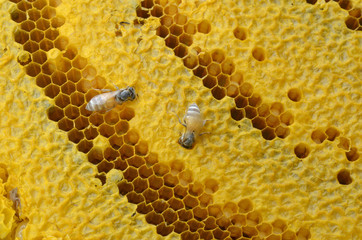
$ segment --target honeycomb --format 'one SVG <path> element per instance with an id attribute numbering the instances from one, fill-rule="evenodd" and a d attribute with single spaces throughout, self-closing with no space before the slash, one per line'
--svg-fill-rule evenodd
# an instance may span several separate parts
<path id="1" fill-rule="evenodd" d="M 1 88 L 4 93 L 0 100 L 3 116 L 0 122 L 1 129 L 0 193 L 0 239 L 254 239 L 279 240 L 326 239 L 361 239 L 360 188 L 361 110 L 361 39 L 362 21 L 360 3 L 356 1 L 242 1 L 238 2 L 146 0 L 142 1 L 64 2 L 60 0 L 1 0 L 0 63 Z M 181 116 L 191 102 L 196 102 L 208 121 L 204 128 L 211 133 L 198 137 L 194 149 L 188 151 L 176 143 L 182 128 L 178 123 L 175 113 Z M 85 109 L 86 104 L 103 89 L 114 89 L 114 85 L 135 87 L 138 97 L 135 101 L 125 103 L 107 112 L 90 112 Z M 20 208 L 10 196 L 10 191 L 19 188 Z"/>

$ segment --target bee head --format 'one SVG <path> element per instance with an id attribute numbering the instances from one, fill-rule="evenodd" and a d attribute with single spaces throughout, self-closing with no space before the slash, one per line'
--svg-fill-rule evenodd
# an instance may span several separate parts
<path id="1" fill-rule="evenodd" d="M 136 96 L 135 89 L 132 87 L 127 87 L 127 88 L 122 90 L 116 95 L 116 99 L 120 102 L 123 102 L 129 100 L 134 100 Z"/>
<path id="2" fill-rule="evenodd" d="M 179 139 L 179 141 L 178 141 L 181 146 L 187 149 L 191 149 L 193 146 L 195 139 L 194 133 L 193 132 L 191 133 L 186 133 L 182 135 Z"/>

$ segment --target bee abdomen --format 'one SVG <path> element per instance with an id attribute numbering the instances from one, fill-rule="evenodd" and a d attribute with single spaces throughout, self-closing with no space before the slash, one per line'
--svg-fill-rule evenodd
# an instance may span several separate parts
<path id="1" fill-rule="evenodd" d="M 187 115 L 190 116 L 196 116 L 200 115 L 200 110 L 198 106 L 196 106 L 198 105 L 194 103 L 190 105 L 187 111 Z"/>
<path id="2" fill-rule="evenodd" d="M 100 111 L 104 109 L 104 99 L 103 101 L 102 96 L 97 96 L 93 98 L 88 103 L 87 105 L 86 108 L 88 111 Z"/>

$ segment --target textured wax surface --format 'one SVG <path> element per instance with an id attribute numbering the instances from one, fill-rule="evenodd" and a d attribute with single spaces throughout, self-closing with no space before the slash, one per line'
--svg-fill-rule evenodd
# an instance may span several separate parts
<path id="1" fill-rule="evenodd" d="M 197 239 L 361 239 L 361 123 L 362 93 L 361 46 L 361 10 L 358 1 L 239 1 L 153 1 L 73 1 L 63 2 L 59 0 L 7 1 L 1 0 L 0 65 L 1 108 L 3 112 L 0 124 L 1 159 L 0 166 L 0 231 L 5 239 Z M 115 89 L 114 85 L 123 88 L 133 85 L 138 95 L 136 99 L 105 113 L 93 113 L 85 110 L 86 104 L 103 89 Z M 197 137 L 194 149 L 183 149 L 177 141 L 184 129 L 178 122 L 176 115 L 183 116 L 187 107 L 193 102 L 197 103 L 205 119 L 209 120 L 202 131 L 209 133 Z M 17 187 L 22 207 L 11 206 L 10 190 Z"/>

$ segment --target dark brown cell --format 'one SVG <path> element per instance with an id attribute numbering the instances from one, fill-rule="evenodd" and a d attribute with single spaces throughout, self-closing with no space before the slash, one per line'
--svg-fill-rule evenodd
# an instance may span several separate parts
<path id="1" fill-rule="evenodd" d="M 59 94 L 55 99 L 55 103 L 58 107 L 63 108 L 64 108 L 68 105 L 70 104 L 70 100 L 69 96 L 63 94 Z"/>
<path id="2" fill-rule="evenodd" d="M 250 106 L 246 106 L 244 109 L 245 111 L 245 115 L 247 118 L 252 119 L 256 117 L 257 116 L 257 112 L 255 108 Z"/>
<path id="3" fill-rule="evenodd" d="M 350 175 L 350 171 L 345 169 L 343 169 L 338 172 L 337 177 L 338 182 L 342 185 L 347 185 L 351 184 L 353 180 Z"/>
<path id="4" fill-rule="evenodd" d="M 128 107 L 124 107 L 124 108 L 120 113 L 120 118 L 126 120 L 126 121 L 130 121 L 135 115 L 135 113 L 133 109 Z"/>
<path id="5" fill-rule="evenodd" d="M 224 74 L 219 74 L 217 77 L 218 81 L 218 85 L 221 87 L 227 87 L 230 83 L 229 76 L 228 76 Z"/>
<path id="6" fill-rule="evenodd" d="M 149 204 L 145 204 L 144 202 L 139 204 L 138 205 L 136 209 L 137 212 L 142 214 L 146 214 L 152 211 L 153 209 L 151 205 Z"/>
<path id="7" fill-rule="evenodd" d="M 44 88 L 50 84 L 51 82 L 51 78 L 48 76 L 43 74 L 39 74 L 36 78 L 36 84 L 40 87 Z"/>
<path id="8" fill-rule="evenodd" d="M 104 151 L 104 158 L 108 161 L 114 161 L 118 156 L 119 158 L 119 152 L 109 147 L 107 147 Z"/>
<path id="9" fill-rule="evenodd" d="M 134 192 L 130 192 L 126 195 L 128 202 L 135 204 L 138 204 L 144 202 L 144 197 L 140 194 Z"/>
<path id="10" fill-rule="evenodd" d="M 98 172 L 100 173 L 102 172 L 107 173 L 112 169 L 114 168 L 114 163 L 108 161 L 104 159 L 97 165 Z"/>
<path id="11" fill-rule="evenodd" d="M 36 29 L 35 29 L 31 31 L 30 35 L 30 39 L 38 43 L 42 40 L 44 39 L 44 32 Z"/>
<path id="12" fill-rule="evenodd" d="M 204 229 L 207 230 L 211 230 L 216 228 L 217 227 L 216 223 L 216 219 L 214 217 L 210 216 L 204 221 L 205 227 Z"/>
<path id="13" fill-rule="evenodd" d="M 42 65 L 42 72 L 47 75 L 52 75 L 52 74 L 56 69 L 56 67 L 54 63 L 48 60 L 47 62 Z"/>
<path id="14" fill-rule="evenodd" d="M 156 225 L 160 224 L 163 220 L 163 219 L 162 215 L 158 214 L 154 212 L 150 212 L 146 214 L 146 218 L 145 216 L 147 222 L 151 224 Z"/>
<path id="15" fill-rule="evenodd" d="M 203 85 L 208 88 L 210 89 L 214 87 L 215 86 L 216 86 L 217 81 L 215 77 L 208 75 L 203 79 Z"/>
<path id="16" fill-rule="evenodd" d="M 168 204 L 163 200 L 162 199 L 160 200 L 155 201 L 151 204 L 153 208 L 156 213 L 162 213 L 167 209 L 169 208 Z"/>
<path id="17" fill-rule="evenodd" d="M 355 161 L 359 159 L 359 155 L 358 151 L 356 147 L 351 147 L 350 151 L 349 151 L 345 153 L 348 161 Z"/>
<path id="18" fill-rule="evenodd" d="M 33 21 L 37 21 L 40 17 L 41 16 L 40 11 L 34 8 L 29 10 L 28 9 L 27 13 L 29 17 L 29 19 Z"/>
<path id="19" fill-rule="evenodd" d="M 233 107 L 230 111 L 232 119 L 236 120 L 237 121 L 238 121 L 244 118 L 245 115 L 244 114 L 243 110 L 234 108 Z"/>
<path id="20" fill-rule="evenodd" d="M 29 32 L 35 28 L 35 25 L 33 21 L 28 20 L 23 22 L 20 25 L 21 29 L 27 32 Z"/>
<path id="21" fill-rule="evenodd" d="M 93 127 L 88 127 L 90 128 L 85 129 L 84 133 L 87 139 L 90 140 L 91 140 L 97 137 L 99 133 L 98 133 L 97 129 Z"/>
<path id="22" fill-rule="evenodd" d="M 162 215 L 164 218 L 166 223 L 169 225 L 176 221 L 178 217 L 176 212 L 172 209 L 171 208 L 167 208 L 162 214 Z"/>
<path id="23" fill-rule="evenodd" d="M 200 22 L 197 26 L 198 32 L 202 33 L 207 34 L 211 31 L 211 26 L 209 22 L 210 21 L 204 20 Z"/>
<path id="24" fill-rule="evenodd" d="M 50 26 L 50 21 L 46 19 L 41 18 L 37 20 L 36 23 L 36 27 L 41 30 L 43 31 L 47 30 Z"/>
<path id="25" fill-rule="evenodd" d="M 54 48 L 54 46 L 53 42 L 47 39 L 42 39 L 44 40 L 41 40 L 40 44 L 40 48 L 45 51 L 48 51 Z"/>
<path id="26" fill-rule="evenodd" d="M 64 117 L 64 113 L 62 109 L 55 106 L 51 106 L 53 107 L 50 107 L 47 111 L 48 118 L 53 121 L 57 122 L 63 118 Z"/>
<path id="27" fill-rule="evenodd" d="M 173 223 L 174 229 L 175 232 L 180 234 L 188 230 L 188 226 L 185 222 L 179 221 L 177 221 Z"/>
<path id="28" fill-rule="evenodd" d="M 180 58 L 181 58 L 185 57 L 188 53 L 187 46 L 186 46 L 182 44 L 181 44 L 177 46 L 174 50 L 175 55 Z"/>
<path id="29" fill-rule="evenodd" d="M 84 140 L 81 141 L 77 146 L 77 148 L 80 152 L 87 153 L 92 149 L 93 145 L 94 144 L 90 141 L 88 141 L 84 139 Z"/>
<path id="30" fill-rule="evenodd" d="M 272 140 L 276 137 L 275 130 L 269 127 L 266 127 L 266 128 L 262 130 L 262 135 L 264 139 L 268 140 Z"/>
<path id="31" fill-rule="evenodd" d="M 34 7 L 38 9 L 39 10 L 43 9 L 47 4 L 46 0 L 36 0 L 35 2 L 34 0 L 33 7 Z"/>
<path id="32" fill-rule="evenodd" d="M 33 63 L 28 64 L 26 67 L 26 72 L 29 76 L 34 77 L 35 77 L 41 73 L 41 69 L 39 64 L 33 62 Z"/>
<path id="33" fill-rule="evenodd" d="M 156 232 L 162 236 L 166 236 L 170 234 L 174 229 L 174 226 L 168 226 L 164 223 L 159 224 L 156 228 Z"/>
<path id="34" fill-rule="evenodd" d="M 88 161 L 93 164 L 96 165 L 102 161 L 103 159 L 103 154 L 101 149 L 97 148 L 93 148 L 88 154 Z"/>
<path id="35" fill-rule="evenodd" d="M 157 191 L 151 189 L 147 189 L 142 193 L 146 200 L 146 203 L 151 203 L 157 200 L 159 196 L 157 192 Z"/>
<path id="36" fill-rule="evenodd" d="M 121 154 L 122 159 L 130 158 L 130 157 L 134 156 L 134 147 L 127 144 L 124 144 L 120 149 L 119 151 Z"/>
<path id="37" fill-rule="evenodd" d="M 22 44 L 23 44 L 29 40 L 29 33 L 25 32 L 26 31 L 16 29 L 14 33 L 14 39 L 17 43 Z"/>
<path id="38" fill-rule="evenodd" d="M 178 216 L 180 220 L 186 222 L 193 218 L 193 215 L 191 210 L 179 209 L 181 210 L 177 211 Z"/>
<path id="39" fill-rule="evenodd" d="M 180 44 L 179 43 L 179 42 L 177 37 L 173 35 L 169 35 L 165 40 L 165 42 L 166 46 L 172 49 L 173 49 Z"/>
<path id="40" fill-rule="evenodd" d="M 159 189 L 159 194 L 160 198 L 165 199 L 163 200 L 168 200 L 173 196 L 173 192 L 171 188 L 166 186 L 164 186 Z"/>
<path id="41" fill-rule="evenodd" d="M 174 24 L 170 27 L 169 31 L 170 29 L 171 34 L 175 35 L 173 36 L 178 36 L 182 34 L 183 32 L 183 30 L 181 26 Z"/>
<path id="42" fill-rule="evenodd" d="M 161 6 L 156 5 L 152 8 L 151 12 L 151 15 L 155 17 L 159 18 L 163 16 L 163 8 Z"/>
<path id="43" fill-rule="evenodd" d="M 234 100 L 237 108 L 244 108 L 248 105 L 248 101 L 247 98 L 246 98 L 242 96 L 237 96 Z"/>
<path id="44" fill-rule="evenodd" d="M 48 39 L 53 41 L 54 40 L 59 36 L 59 31 L 56 29 L 48 29 L 45 33 L 45 37 Z"/>
<path id="45" fill-rule="evenodd" d="M 51 98 L 54 98 L 59 94 L 60 90 L 58 86 L 51 84 L 46 87 L 44 93 L 45 91 L 45 95 Z"/>
<path id="46" fill-rule="evenodd" d="M 127 121 L 123 120 L 119 121 L 115 126 L 115 130 L 117 135 L 123 135 L 128 132 L 129 128 L 129 125 Z"/>
<path id="47" fill-rule="evenodd" d="M 139 174 L 141 178 L 146 178 L 150 177 L 153 173 L 152 169 L 147 167 L 148 166 L 145 165 L 141 166 L 138 170 Z"/>
<path id="48" fill-rule="evenodd" d="M 283 139 L 287 137 L 290 133 L 290 129 L 287 127 L 279 126 L 275 129 L 275 133 L 278 137 Z"/>
<path id="49" fill-rule="evenodd" d="M 40 50 L 37 51 L 32 54 L 32 58 L 34 62 L 41 64 L 44 64 L 42 63 L 46 62 L 47 58 L 46 53 Z"/>
<path id="50" fill-rule="evenodd" d="M 180 43 L 182 43 L 186 45 L 187 46 L 191 46 L 193 42 L 192 36 L 186 33 L 183 33 L 179 38 Z"/>
<path id="51" fill-rule="evenodd" d="M 299 143 L 299 144 L 295 146 L 294 151 L 295 155 L 299 158 L 304 158 L 308 156 L 310 152 L 310 147 L 305 143 Z"/>
<path id="52" fill-rule="evenodd" d="M 207 75 L 207 72 L 205 67 L 200 66 L 198 67 L 197 68 L 193 70 L 194 75 L 200 78 L 202 78 Z"/>
<path id="53" fill-rule="evenodd" d="M 117 184 L 119 191 L 119 192 L 121 195 L 125 195 L 130 192 L 133 191 L 133 185 L 131 183 L 127 183 L 129 182 L 122 180 L 124 181 L 122 181 Z"/>
<path id="54" fill-rule="evenodd" d="M 121 160 L 123 159 L 119 157 L 114 161 L 115 166 L 115 170 L 116 169 L 123 171 L 126 169 L 127 169 L 128 166 L 126 161 L 125 160 Z"/>
<path id="55" fill-rule="evenodd" d="M 261 130 L 265 128 L 266 127 L 266 123 L 265 118 L 263 118 L 257 117 L 253 119 L 252 122 L 253 127 L 258 129 Z"/>
<path id="56" fill-rule="evenodd" d="M 132 157 L 128 159 L 127 158 L 127 163 L 131 166 L 133 166 L 137 168 L 138 168 L 143 165 L 145 165 L 145 161 L 142 157 L 138 156 L 134 156 Z"/>
<path id="57" fill-rule="evenodd" d="M 39 50 L 39 44 L 33 41 L 29 41 L 25 43 L 24 46 L 24 50 L 30 52 L 28 53 L 33 53 Z"/>
<path id="58" fill-rule="evenodd" d="M 68 81 L 61 86 L 61 91 L 66 94 L 69 95 L 71 95 L 74 91 L 75 93 L 76 88 L 75 90 L 75 84 L 71 82 Z"/>
<path id="59" fill-rule="evenodd" d="M 248 30 L 246 28 L 242 27 L 236 27 L 233 31 L 233 33 L 235 37 L 236 38 L 242 41 L 246 40 L 248 35 Z"/>
<path id="60" fill-rule="evenodd" d="M 183 201 L 186 207 L 186 209 L 192 209 L 199 205 L 199 203 L 198 199 L 192 196 L 188 195 L 183 199 Z"/>
<path id="61" fill-rule="evenodd" d="M 201 221 L 207 218 L 208 216 L 208 214 L 207 209 L 199 207 L 200 206 L 195 206 L 197 207 L 193 208 L 193 212 L 194 218 L 200 221 Z"/>
<path id="62" fill-rule="evenodd" d="M 218 225 L 221 230 L 225 230 L 231 225 L 231 221 L 226 217 L 223 214 L 223 216 L 219 218 L 216 220 L 216 224 Z"/>
<path id="63" fill-rule="evenodd" d="M 336 137 L 337 137 L 341 134 L 340 133 L 335 127 L 330 127 L 328 128 L 327 128 L 325 132 L 328 138 L 327 139 L 327 140 L 332 141 L 334 141 Z"/>
<path id="64" fill-rule="evenodd" d="M 169 166 L 163 163 L 157 163 L 152 167 L 154 172 L 157 176 L 163 176 L 169 172 L 170 170 Z"/>
<path id="65" fill-rule="evenodd" d="M 132 167 L 128 167 L 124 173 L 124 175 L 123 173 L 125 179 L 130 182 L 131 182 L 136 178 L 138 177 L 138 173 L 136 168 Z"/>
<path id="66" fill-rule="evenodd" d="M 168 28 L 162 25 L 160 26 L 156 29 L 156 34 L 161 37 L 164 38 L 168 36 L 169 35 L 169 31 Z"/>
<path id="67" fill-rule="evenodd" d="M 67 80 L 66 76 L 63 72 L 55 71 L 51 76 L 52 81 L 55 85 L 62 86 L 65 82 L 66 84 Z"/>
<path id="68" fill-rule="evenodd" d="M 176 198 L 173 197 L 169 199 L 168 202 L 169 206 L 174 210 L 176 211 L 182 208 L 184 208 L 184 205 L 182 201 Z"/>
<path id="69" fill-rule="evenodd" d="M 73 120 L 75 119 L 79 116 L 80 112 L 79 114 L 79 108 L 76 107 L 71 105 L 68 105 L 65 109 L 64 111 L 67 118 L 68 116 L 68 118 Z"/>
<path id="70" fill-rule="evenodd" d="M 266 118 L 266 121 L 267 125 L 271 127 L 272 128 L 277 128 L 275 127 L 279 126 L 280 122 L 279 117 L 276 116 L 272 114 L 270 115 Z"/>
<path id="71" fill-rule="evenodd" d="M 160 177 L 158 177 L 154 175 L 150 177 L 149 178 L 148 180 L 150 188 L 155 189 L 153 190 L 157 190 L 159 189 L 163 186 L 163 182 L 164 183 L 162 178 Z"/>
<path id="72" fill-rule="evenodd" d="M 317 129 L 313 131 L 311 135 L 312 140 L 316 143 L 319 144 L 323 143 L 324 141 L 327 137 L 327 136 L 321 129 Z"/>
<path id="73" fill-rule="evenodd" d="M 226 95 L 226 90 L 223 88 L 221 88 L 217 86 L 215 87 L 211 90 L 211 92 L 212 94 L 215 99 L 219 100 L 223 99 Z"/>
<path id="74" fill-rule="evenodd" d="M 288 92 L 287 94 L 289 99 L 295 102 L 299 102 L 300 101 L 302 97 L 302 93 L 300 89 L 296 88 L 291 88 Z"/>
<path id="75" fill-rule="evenodd" d="M 17 10 L 19 9 L 14 9 L 16 10 L 13 10 L 10 14 L 12 20 L 18 23 L 20 23 L 26 20 L 27 17 L 26 16 L 25 12 L 21 11 Z"/>

